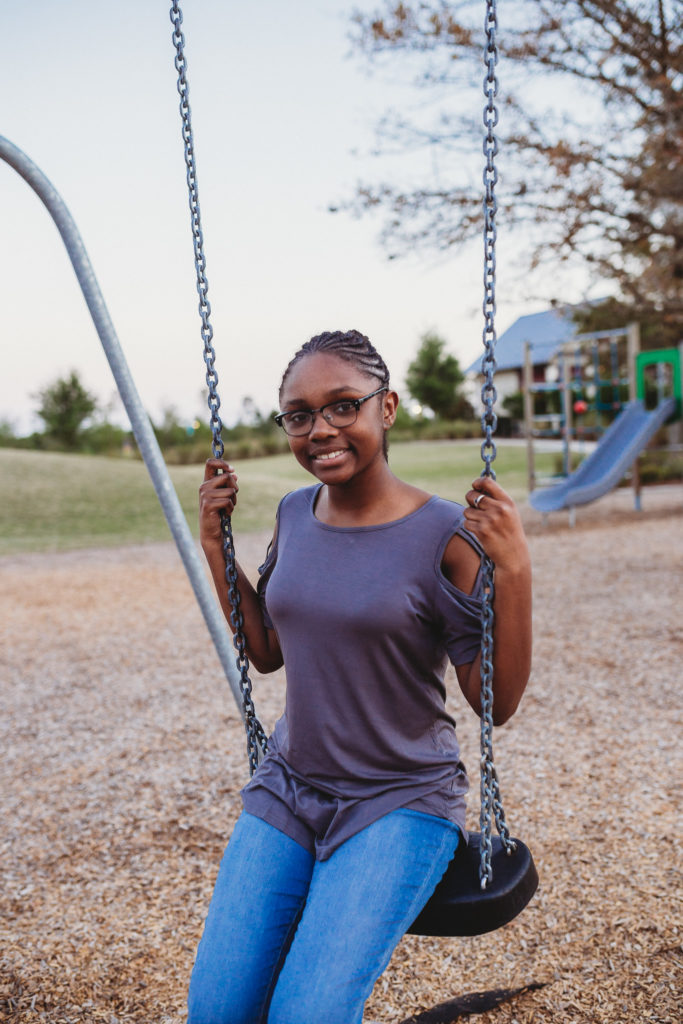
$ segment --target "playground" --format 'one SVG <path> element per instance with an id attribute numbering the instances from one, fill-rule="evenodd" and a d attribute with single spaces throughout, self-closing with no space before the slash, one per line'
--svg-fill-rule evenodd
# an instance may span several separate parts
<path id="1" fill-rule="evenodd" d="M 556 380 L 542 383 L 534 383 L 531 346 L 526 344 L 524 383 L 525 417 L 530 504 L 544 514 L 567 508 L 573 523 L 576 507 L 595 501 L 608 493 L 630 472 L 636 510 L 641 505 L 639 456 L 665 427 L 680 420 L 683 388 L 680 347 L 641 352 L 639 324 L 631 324 L 625 329 L 578 336 L 556 349 L 550 368 Z M 558 484 L 537 490 L 534 448 L 536 438 L 555 435 L 562 437 L 563 453 L 563 474 Z M 554 395 L 560 397 L 561 413 L 556 417 L 546 414 L 534 415 L 535 398 L 539 393 L 543 396 Z M 599 442 L 589 454 L 582 450 L 588 432 Z M 601 368 L 601 345 L 608 343 L 608 372 Z M 572 473 L 572 447 L 585 457 Z M 619 342 L 626 341 L 620 366 Z M 554 428 L 546 426 L 554 420 L 558 421 Z"/>
<path id="2" fill-rule="evenodd" d="M 2 555 L 2 785 L 4 883 L 0 897 L 0 1019 L 10 1022 L 183 1024 L 188 980 L 221 853 L 241 808 L 240 791 L 247 779 L 243 722 L 230 696 L 242 694 L 252 771 L 284 704 L 284 672 L 250 673 L 264 732 L 251 713 L 245 647 L 260 666 L 278 665 L 254 594 L 242 628 L 229 502 L 216 500 L 217 482 L 235 486 L 231 468 L 202 487 L 202 527 L 213 516 L 211 569 L 221 592 L 221 541 L 229 588 L 220 598 L 231 605 L 241 668 L 207 585 L 207 574 L 130 372 L 76 225 L 49 178 L 9 139 L 0 138 L 0 154 L 42 199 L 61 234 L 175 543 L 92 540 L 79 516 L 80 492 L 68 487 L 70 530 L 84 530 L 74 547 L 32 548 L 29 507 L 52 527 L 53 494 L 30 488 L 35 477 L 25 472 L 10 492 L 23 545 Z M 461 888 L 476 912 L 478 928 L 404 935 L 366 1006 L 365 1024 L 450 1024 L 464 1018 L 509 1024 L 677 1021 L 680 1001 L 680 887 L 675 782 L 681 769 L 677 733 L 681 640 L 677 594 L 683 557 L 681 483 L 651 489 L 643 503 L 634 468 L 635 509 L 624 491 L 611 492 L 645 446 L 667 424 L 681 417 L 680 350 L 638 353 L 627 325 L 629 403 L 622 403 L 619 359 L 611 363 L 611 410 L 618 413 L 578 470 L 571 472 L 571 441 L 589 421 L 572 426 L 572 418 L 601 413 L 605 381 L 600 363 L 576 354 L 572 379 L 564 358 L 561 381 L 528 379 L 526 407 L 538 388 L 561 395 L 565 481 L 533 492 L 524 510 L 535 574 L 535 664 L 521 713 L 496 735 L 498 766 L 511 831 L 531 846 L 540 880 L 501 922 L 486 917 L 502 871 L 484 891 L 466 876 Z M 491 817 L 509 847 L 487 728 L 492 729 L 493 558 L 498 561 L 498 635 L 514 642 L 495 671 L 504 697 L 521 696 L 530 646 L 528 561 L 517 519 L 494 491 L 467 498 L 491 543 L 482 557 L 481 686 L 468 700 L 481 710 L 482 728 L 460 695 L 451 669 L 449 701 L 473 783 L 469 826 L 477 831 L 477 775 L 482 775 L 481 849 L 490 848 Z M 495 2 L 487 0 L 485 30 L 483 219 L 484 269 L 481 460 L 489 477 L 496 454 L 495 361 L 498 47 Z M 175 0 L 171 15 L 213 454 L 224 455 L 186 69 L 181 13 Z M 389 428 L 396 408 L 384 363 L 355 363 L 357 376 L 370 371 L 383 385 L 361 397 L 333 377 L 328 353 L 324 385 L 311 373 L 307 391 L 275 417 L 297 449 L 319 418 L 334 431 L 353 428 L 363 403 L 385 393 L 382 427 Z M 392 486 L 377 422 L 358 428 L 376 471 L 363 482 L 357 467 L 343 486 L 356 500 L 350 525 L 363 526 L 371 478 L 373 509 L 386 511 Z M 301 706 L 322 677 L 336 700 L 342 667 L 354 687 L 360 678 L 347 632 L 340 632 L 338 671 L 312 673 L 302 689 Z M 253 580 L 271 534 L 260 525 L 239 531 L 239 560 Z M 310 1019 L 348 1016 L 325 972 Z M 395 624 L 376 639 L 374 619 L 362 621 L 373 652 L 404 643 Z M 319 917 L 348 944 L 362 931 L 356 921 L 341 929 L 326 902 Z M 352 460 L 343 447 L 316 454 L 334 472 Z M 399 722 L 395 707 L 385 697 L 363 711 Z M 283 894 L 259 878 L 255 887 L 270 911 Z M 294 958 L 282 934 L 268 973 Z M 301 895 L 304 927 L 314 914 L 313 884 Z M 290 575 L 307 585 L 307 547 Z M 339 710 L 335 720 L 352 746 L 351 716 Z M 344 875 L 343 899 L 370 864 Z M 370 800 L 369 776 L 363 766 L 349 780 L 364 782 L 362 798 Z M 400 779 L 413 785 L 421 762 L 414 757 Z M 655 371 L 654 406 L 648 404 L 645 368 Z M 325 587 L 335 563 L 324 559 L 316 577 Z M 336 599 L 332 630 L 352 600 Z M 311 617 L 301 636 L 322 646 Z M 399 889 L 378 888 L 392 912 Z M 425 633 L 439 627 L 428 597 Z M 229 881 L 242 899 L 244 879 L 233 871 Z M 322 743 L 324 778 L 334 763 Z M 390 853 L 412 851 L 402 835 Z M 391 673 L 374 668 L 369 674 L 382 684 Z M 571 517 L 547 520 L 547 512 L 566 509 Z M 266 988 L 250 1013 L 261 1017 Z M 368 520 L 373 527 L 395 525 L 385 517 Z M 234 971 L 219 995 L 232 994 Z M 326 492 L 341 506 L 334 481 Z M 364 355 L 378 356 L 363 336 Z M 447 873 L 463 874 L 455 857 Z M 346 980 L 359 990 L 355 968 Z M 263 960 L 263 943 L 249 961 Z M 491 871 L 482 855 L 481 878 Z"/>
<path id="3" fill-rule="evenodd" d="M 3 704 L 3 864 L 0 1019 L 7 1021 L 182 1024 L 188 977 L 220 854 L 239 809 L 239 790 L 246 780 L 243 729 L 175 549 L 169 542 L 115 548 L 7 556 L 2 559 Z M 535 660 L 531 683 L 518 717 L 494 735 L 502 789 L 511 828 L 532 846 L 541 887 L 525 911 L 504 929 L 472 939 L 404 937 L 368 1005 L 366 1021 L 435 1024 L 461 1019 L 453 999 L 494 989 L 523 990 L 489 1011 L 467 1018 L 493 1024 L 615 1024 L 678 1021 L 680 1005 L 680 834 L 674 787 L 681 768 L 679 742 L 681 637 L 677 593 L 683 560 L 682 487 L 647 488 L 643 511 L 636 513 L 627 489 L 579 509 L 574 530 L 560 514 L 542 526 L 540 513 L 524 508 L 535 574 Z M 471 776 L 477 780 L 478 727 L 451 679 L 450 698 Z M 269 729 L 283 706 L 283 679 L 278 674 L 253 680 L 258 711 Z M 239 556 L 252 573 L 262 558 L 268 534 L 262 530 L 239 537 Z M 470 824 L 476 828 L 476 781 L 470 799 Z"/>

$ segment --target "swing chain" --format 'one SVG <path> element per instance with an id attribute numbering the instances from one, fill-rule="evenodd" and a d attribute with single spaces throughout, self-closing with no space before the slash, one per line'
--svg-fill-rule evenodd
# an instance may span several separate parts
<path id="1" fill-rule="evenodd" d="M 215 369 L 215 351 L 213 345 L 213 328 L 210 320 L 211 308 L 208 298 L 208 285 L 199 199 L 188 84 L 184 51 L 185 38 L 181 28 L 183 17 L 178 1 L 174 0 L 169 14 L 173 27 L 172 40 L 176 51 L 175 66 L 178 76 L 177 87 L 180 98 L 180 108 L 193 242 L 202 337 L 212 437 L 212 453 L 214 458 L 223 458 L 224 446 L 221 435 L 222 423 L 219 412 L 221 402 L 217 391 L 218 375 Z M 240 686 L 247 739 L 247 747 L 250 776 L 256 771 L 260 756 L 266 753 L 267 747 L 266 735 L 255 713 L 243 627 L 244 622 L 240 607 L 241 601 L 237 584 L 238 576 L 230 516 L 222 511 L 221 522 L 225 575 L 231 609 L 230 619 L 234 630 L 233 642 L 237 653 L 236 663 L 240 676 Z"/>
<path id="2" fill-rule="evenodd" d="M 493 407 L 498 395 L 494 384 L 496 331 L 495 326 L 496 300 L 495 296 L 496 258 L 496 242 L 497 234 L 495 220 L 497 209 L 495 187 L 498 177 L 495 161 L 498 150 L 498 143 L 494 130 L 498 122 L 498 112 L 495 102 L 498 90 L 496 71 L 498 56 L 496 36 L 497 24 L 496 0 L 486 0 L 485 30 L 486 34 L 485 60 L 487 71 L 484 81 L 484 91 L 487 101 L 484 109 L 483 120 L 486 132 L 483 144 L 483 150 L 486 160 L 483 176 L 485 191 L 483 204 L 484 222 L 484 293 L 483 310 L 485 322 L 483 334 L 484 354 L 481 365 L 484 378 L 481 394 L 484 410 L 481 421 L 485 438 L 481 448 L 481 455 L 485 465 L 482 475 L 496 478 L 491 465 L 497 455 L 493 435 L 497 426 L 497 417 Z"/>
<path id="3" fill-rule="evenodd" d="M 483 204 L 484 218 L 484 293 L 483 310 L 485 323 L 483 333 L 484 354 L 481 366 L 484 379 L 481 396 L 484 409 L 481 419 L 484 436 L 481 451 L 484 468 L 481 475 L 495 480 L 496 476 L 491 464 L 497 455 L 493 435 L 497 426 L 497 417 L 494 410 L 497 394 L 494 382 L 496 333 L 495 328 L 496 239 L 497 235 L 495 220 L 497 209 L 495 190 L 498 176 L 495 161 L 499 146 L 494 131 L 498 121 L 498 111 L 494 101 L 498 91 L 496 67 L 498 61 L 496 0 L 486 0 L 485 30 L 486 34 L 485 60 L 487 71 L 484 81 L 485 106 L 483 120 L 486 131 L 483 147 L 486 161 L 483 177 L 485 192 Z M 484 890 L 492 880 L 492 813 L 505 850 L 509 854 L 516 848 L 506 824 L 497 775 L 493 760 L 493 688 L 494 564 L 485 554 L 482 560 L 482 586 L 483 590 L 481 660 L 480 813 L 480 885 Z"/>

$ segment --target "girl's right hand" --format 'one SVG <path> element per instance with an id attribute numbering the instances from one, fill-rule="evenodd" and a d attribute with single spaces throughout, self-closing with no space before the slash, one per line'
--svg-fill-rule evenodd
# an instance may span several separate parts
<path id="1" fill-rule="evenodd" d="M 221 510 L 231 516 L 236 504 L 238 488 L 237 477 L 232 466 L 223 459 L 211 458 L 206 461 L 204 479 L 199 489 L 199 513 L 200 541 L 203 547 L 212 546 L 218 542 L 222 545 L 222 533 L 220 517 Z"/>

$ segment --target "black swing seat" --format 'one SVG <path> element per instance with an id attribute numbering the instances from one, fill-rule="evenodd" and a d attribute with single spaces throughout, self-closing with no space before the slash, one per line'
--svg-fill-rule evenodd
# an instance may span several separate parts
<path id="1" fill-rule="evenodd" d="M 492 931 L 509 922 L 522 911 L 534 894 L 538 885 L 538 875 L 530 850 L 520 839 L 514 839 L 516 850 L 508 855 L 499 836 L 492 836 L 492 865 L 493 877 L 486 889 L 481 890 L 479 875 L 481 833 L 469 833 L 468 845 L 461 841 L 455 855 L 429 901 L 408 931 L 412 934 L 436 936 L 471 936 Z"/>

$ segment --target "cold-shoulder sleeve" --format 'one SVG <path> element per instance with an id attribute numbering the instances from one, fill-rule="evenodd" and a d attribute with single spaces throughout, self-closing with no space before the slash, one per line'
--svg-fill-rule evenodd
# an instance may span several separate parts
<path id="1" fill-rule="evenodd" d="M 483 551 L 480 544 L 463 526 L 452 532 L 446 540 L 436 566 L 438 584 L 436 594 L 436 617 L 442 632 L 443 640 L 450 660 L 454 666 L 472 663 L 479 651 L 481 644 L 481 625 L 482 590 L 481 570 L 478 574 L 471 594 L 466 594 L 451 583 L 444 574 L 441 568 L 441 559 L 447 542 L 455 534 L 463 538 L 481 555 Z"/>

